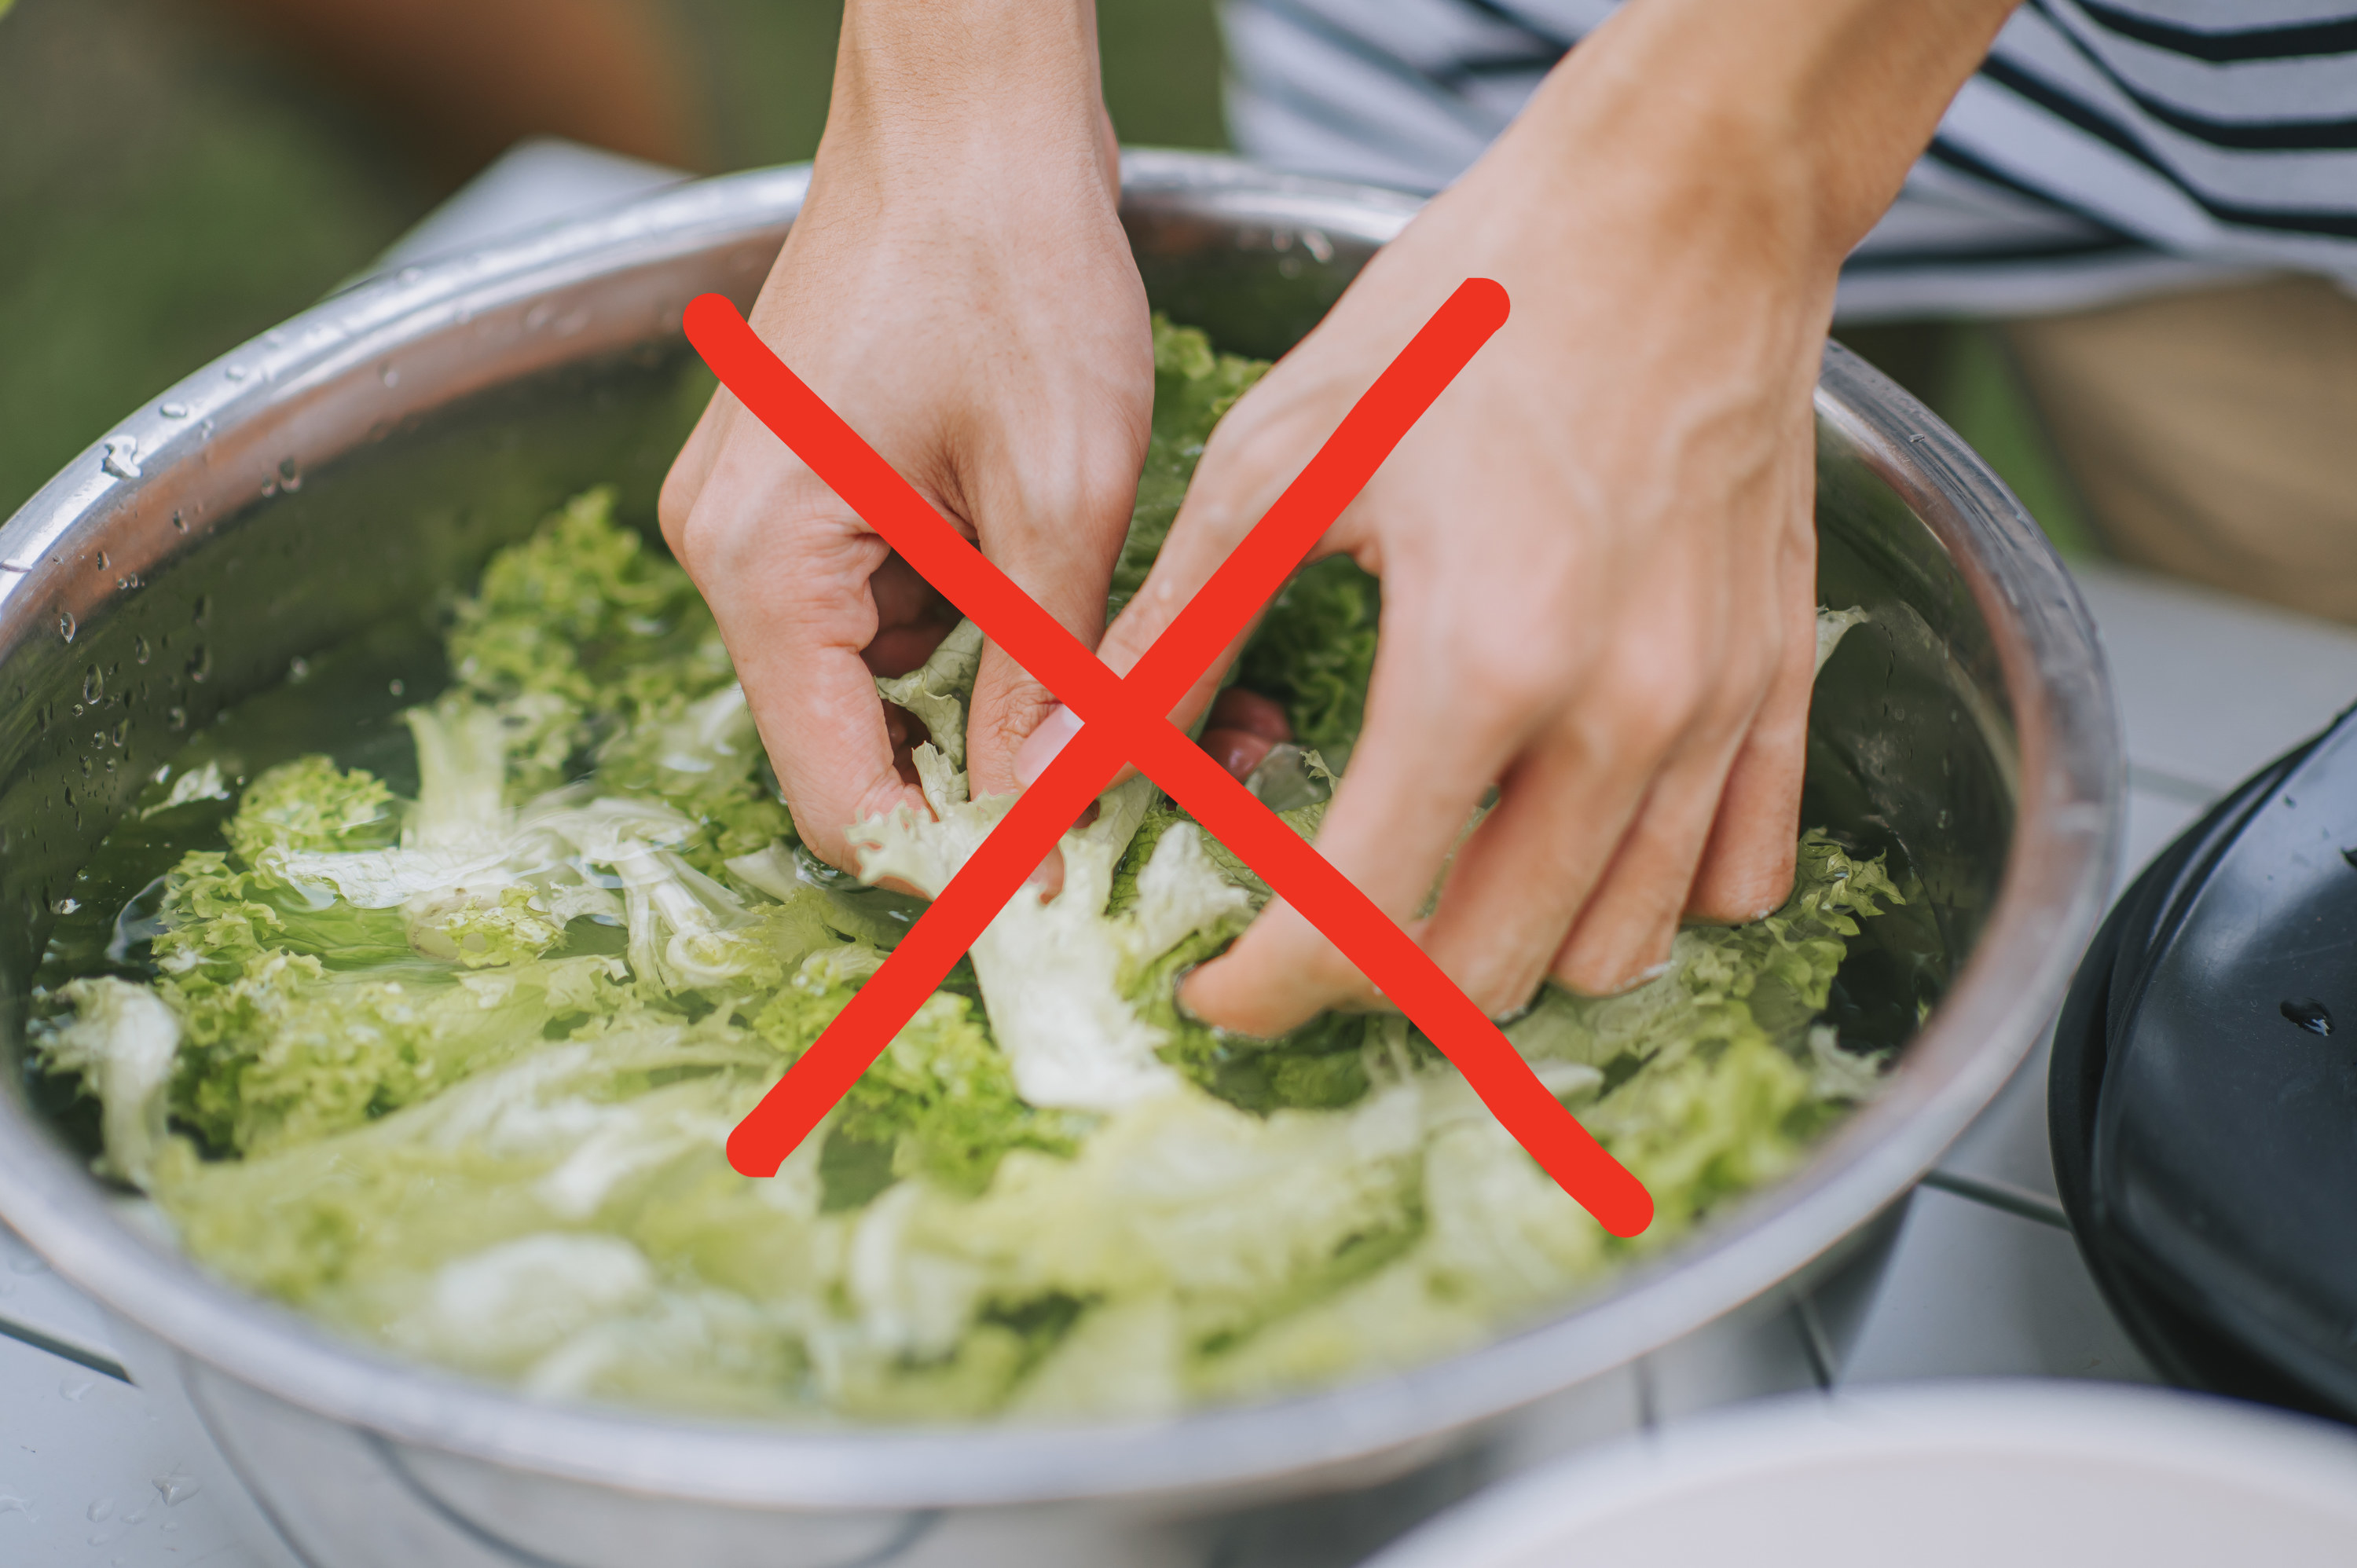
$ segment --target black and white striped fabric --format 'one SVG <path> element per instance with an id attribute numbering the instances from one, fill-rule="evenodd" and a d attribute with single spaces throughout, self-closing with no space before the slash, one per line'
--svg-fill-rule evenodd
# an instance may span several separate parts
<path id="1" fill-rule="evenodd" d="M 2283 268 L 2357 280 L 2357 9 L 2328 0 L 2030 0 L 2008 20 L 1979 72 L 1964 87 L 1893 208 L 1846 267 L 1837 314 L 1852 322 L 1927 314 L 2007 315 L 2048 312 Z M 1278 166 L 1427 191 L 1442 188 L 1480 155 L 1566 48 L 1611 13 L 1611 0 L 1223 0 L 1231 61 L 1228 115 L 1240 149 Z"/>

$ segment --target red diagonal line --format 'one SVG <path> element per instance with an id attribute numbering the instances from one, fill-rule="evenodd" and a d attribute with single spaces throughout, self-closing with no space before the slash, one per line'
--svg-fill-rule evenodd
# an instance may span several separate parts
<path id="1" fill-rule="evenodd" d="M 1089 724 L 993 832 L 845 1013 L 736 1132 L 729 1155 L 741 1170 L 766 1175 L 812 1130 L 923 1001 L 1074 815 L 1116 770 L 1123 748 L 1210 830 L 1324 930 L 1456 1063 L 1480 1097 L 1559 1183 L 1619 1235 L 1641 1231 L 1651 1218 L 1651 1197 L 1552 1096 L 1501 1033 L 1394 921 L 1161 715 L 1314 544 L 1415 420 L 1504 317 L 1504 291 L 1479 279 L 1459 289 L 1378 380 L 1267 514 L 1185 607 L 1125 682 L 1112 673 L 949 525 L 755 337 L 726 302 L 710 295 L 690 307 L 689 335 L 721 378 L 847 502 L 935 585 L 954 584 L 952 598 L 1022 665 L 1042 675 Z"/>

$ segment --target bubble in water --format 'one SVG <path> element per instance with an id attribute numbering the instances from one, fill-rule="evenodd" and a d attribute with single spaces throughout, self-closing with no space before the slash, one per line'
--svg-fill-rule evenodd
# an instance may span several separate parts
<path id="1" fill-rule="evenodd" d="M 152 1483 L 166 1507 L 176 1507 L 201 1490 L 201 1483 L 196 1478 L 177 1470 L 162 1477 L 153 1478 Z"/>
<path id="2" fill-rule="evenodd" d="M 94 664 L 88 668 L 82 688 L 84 703 L 95 704 L 102 699 L 104 692 L 103 675 L 99 667 Z"/>
<path id="3" fill-rule="evenodd" d="M 62 639 L 70 643 L 73 640 L 77 630 L 77 622 L 70 611 L 61 612 L 59 624 L 59 632 Z"/>
<path id="4" fill-rule="evenodd" d="M 188 417 L 190 411 L 187 404 L 177 402 L 167 402 L 159 405 L 159 413 L 167 418 L 181 419 Z"/>
<path id="5" fill-rule="evenodd" d="M 299 467 L 296 458 L 290 456 L 282 459 L 277 466 L 278 483 L 285 491 L 291 493 L 299 490 L 302 482 Z"/>
<path id="6" fill-rule="evenodd" d="M 2330 1013 L 2321 1003 L 2312 998 L 2294 998 L 2279 1003 L 2279 1011 L 2284 1017 L 2303 1030 L 2319 1036 L 2330 1036 L 2334 1026 Z"/>
<path id="7" fill-rule="evenodd" d="M 103 444 L 102 470 L 114 478 L 126 479 L 139 478 L 141 470 L 137 458 L 138 446 L 135 436 L 124 435 L 108 437 Z"/>

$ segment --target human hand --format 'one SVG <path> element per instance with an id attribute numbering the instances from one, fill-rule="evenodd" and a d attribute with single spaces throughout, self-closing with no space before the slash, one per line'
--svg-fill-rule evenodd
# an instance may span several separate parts
<path id="1" fill-rule="evenodd" d="M 1361 737 L 1319 833 L 1318 850 L 1422 943 L 1487 1013 L 1516 1010 L 1547 976 L 1588 993 L 1625 989 L 1663 964 L 1682 917 L 1737 922 L 1772 910 L 1791 888 L 1814 647 L 1812 400 L 1840 260 L 1882 207 L 2005 10 L 1992 0 L 1958 0 L 1930 19 L 1861 0 L 1780 0 L 1756 8 L 1665 4 L 1629 8 L 1577 49 L 1505 138 L 1371 263 L 1319 328 L 1243 398 L 1214 434 L 1156 570 L 1100 650 L 1117 671 L 1134 664 L 1441 301 L 1468 275 L 1503 283 L 1513 315 L 1413 429 L 1323 542 L 1383 579 L 1382 635 Z M 1279 901 L 1223 956 L 1189 977 L 1185 1004 L 1207 1021 L 1270 1036 L 1331 1005 L 1373 1003 L 1376 989 L 1299 914 Z M 1878 67 L 1888 99 L 1846 100 L 1844 119 L 1807 119 L 1835 65 Z M 1025 772 L 1036 775 L 1071 725 L 1054 722 L 1026 749 Z M 1781 84 L 1782 96 L 1712 91 L 1712 61 L 1734 82 Z M 1182 720 L 1210 697 L 1215 670 L 1180 704 Z M 1459 846 L 1458 838 L 1493 786 L 1497 802 Z M 1413 923 L 1447 866 L 1430 919 Z"/>
<path id="2" fill-rule="evenodd" d="M 1152 345 L 1144 291 L 1117 217 L 1118 163 L 1097 90 L 1092 12 L 1086 4 L 969 4 L 944 8 L 869 0 L 848 10 L 834 102 L 806 202 L 749 317 L 759 335 L 902 476 L 1073 634 L 1094 644 L 1147 441 L 1153 391 Z M 666 479 L 659 510 L 665 537 L 712 607 L 805 843 L 837 865 L 854 865 L 845 828 L 922 798 L 894 764 L 908 719 L 888 714 L 872 681 L 920 664 L 956 618 L 915 573 L 725 389 L 717 392 Z M 1055 701 L 992 644 L 985 649 L 966 731 L 975 794 L 1014 790 L 1013 752 Z"/>

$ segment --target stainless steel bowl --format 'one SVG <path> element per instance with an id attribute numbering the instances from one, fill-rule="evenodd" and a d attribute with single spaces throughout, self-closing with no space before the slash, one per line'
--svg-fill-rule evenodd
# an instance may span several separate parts
<path id="1" fill-rule="evenodd" d="M 1133 1427 L 892 1430 L 743 1425 L 537 1402 L 356 1347 L 219 1283 L 129 1222 L 14 1071 L 0 1100 L 0 1215 L 113 1316 L 131 1368 L 158 1400 L 191 1417 L 261 1503 L 257 1550 L 328 1564 L 697 1564 L 1342 1563 L 1491 1473 L 1669 1404 L 1746 1391 L 1723 1367 L 1792 1332 L 1791 1294 L 1859 1255 L 1916 1180 L 2000 1087 L 2048 1019 L 2108 885 L 2118 763 L 2114 714 L 2088 619 L 2050 548 L 1984 466 L 1927 412 L 1853 356 L 1829 348 L 1818 396 L 1824 596 L 1876 612 L 1819 690 L 1810 811 L 1907 854 L 1948 955 L 1885 981 L 1940 997 L 1878 1101 L 1857 1115 L 1792 1178 L 1556 1318 L 1442 1362 L 1302 1397 Z M 0 910 L 5 1047 L 21 1070 L 25 983 L 75 872 L 150 771 L 221 706 L 281 680 L 290 661 L 455 583 L 554 501 L 594 480 L 619 478 L 626 510 L 641 518 L 705 385 L 679 333 L 682 306 L 706 289 L 750 301 L 806 188 L 804 169 L 710 180 L 347 291 L 188 378 L 80 456 L 0 532 Z M 1242 350 L 1278 353 L 1310 326 L 1414 206 L 1388 193 L 1273 176 L 1213 156 L 1141 153 L 1125 164 L 1125 213 L 1154 303 Z"/>

